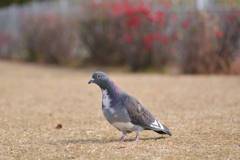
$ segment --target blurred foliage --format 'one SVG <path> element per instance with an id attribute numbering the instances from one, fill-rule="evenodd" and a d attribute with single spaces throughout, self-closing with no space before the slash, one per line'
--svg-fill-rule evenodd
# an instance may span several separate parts
<path id="1" fill-rule="evenodd" d="M 173 27 L 171 30 L 167 27 L 171 24 L 170 19 L 172 15 L 168 12 L 167 12 L 170 7 L 170 2 L 164 1 L 157 3 L 166 9 L 160 9 L 160 8 L 153 13 L 152 8 L 153 4 L 149 2 L 125 1 L 107 3 L 106 2 L 100 3 L 92 2 L 88 7 L 90 12 L 85 15 L 90 15 L 83 21 L 81 21 L 81 35 L 86 45 L 90 49 L 91 58 L 94 62 L 103 64 L 114 63 L 121 64 L 123 61 L 129 65 L 132 71 L 142 70 L 149 66 L 160 67 L 164 66 L 169 61 L 171 56 L 167 54 L 170 50 L 170 46 L 174 44 L 174 36 Z M 168 33 L 165 31 L 168 30 Z"/>
<path id="2" fill-rule="evenodd" d="M 193 74 L 200 73 L 202 74 L 219 73 L 223 74 L 240 73 L 236 68 L 238 64 L 235 60 L 239 57 L 240 25 L 240 11 L 229 5 L 230 10 L 218 12 L 189 12 L 185 14 L 185 17 L 180 19 L 175 13 L 167 11 L 172 5 L 166 1 L 161 1 L 160 4 L 164 6 L 164 10 L 160 8 L 153 13 L 151 8 L 152 4 L 144 2 L 130 3 L 125 1 L 122 1 L 109 4 L 105 3 L 91 3 L 89 7 L 94 9 L 88 9 L 92 13 L 88 13 L 89 17 L 85 19 L 84 24 L 89 24 L 81 27 L 82 30 L 90 30 L 86 33 L 82 32 L 82 34 L 90 39 L 85 45 L 91 50 L 91 58 L 97 61 L 104 57 L 111 57 L 116 50 L 120 51 L 123 56 L 126 63 L 130 66 L 132 71 L 146 70 L 148 68 L 153 68 L 158 70 L 165 67 L 169 64 L 174 64 L 179 67 L 183 73 L 189 73 Z M 112 52 L 108 50 L 101 52 L 107 46 L 113 46 Z M 95 38 L 100 33 L 102 38 Z M 95 23 L 89 23 L 93 21 Z M 92 50 L 95 50 L 94 54 Z M 105 62 L 111 62 L 109 60 Z"/>
<path id="3" fill-rule="evenodd" d="M 224 11 L 220 12 L 217 16 L 210 12 L 206 12 L 200 13 L 198 12 L 190 14 L 187 19 L 184 23 L 185 27 L 184 33 L 184 37 L 182 40 L 182 63 L 181 67 L 183 73 L 200 74 L 212 73 L 231 74 L 239 74 L 240 70 L 237 70 L 236 67 L 240 68 L 239 64 L 235 61 L 240 55 L 239 51 L 240 35 L 240 11 L 233 8 L 229 11 Z"/>
<path id="4" fill-rule="evenodd" d="M 29 17 L 21 22 L 23 23 L 22 32 L 24 36 L 24 41 L 29 54 L 25 57 L 26 61 L 36 62 L 41 63 L 46 63 L 66 65 L 77 65 L 81 63 L 82 57 L 77 56 L 76 52 L 79 47 L 79 43 L 78 34 L 76 34 L 76 29 L 70 20 L 68 20 L 52 15 L 47 15 L 43 16 L 35 16 Z M 30 25 L 23 25 L 28 24 Z"/>
<path id="5" fill-rule="evenodd" d="M 90 53 L 91 54 L 89 60 L 88 58 L 88 63 L 94 64 L 97 65 L 118 65 L 123 64 L 123 56 L 120 52 L 117 44 L 112 41 L 107 35 L 111 34 L 110 33 L 110 29 L 109 26 L 110 22 L 109 19 L 96 17 L 98 18 L 93 17 L 80 22 L 80 33 L 82 41 L 84 42 Z"/>
<path id="6" fill-rule="evenodd" d="M 215 2 L 215 3 L 224 4 L 232 4 L 236 5 L 240 4 L 240 1 L 238 0 L 218 0 L 216 1 Z"/>
<path id="7" fill-rule="evenodd" d="M 116 1 L 93 1 L 86 2 L 81 9 L 81 15 L 71 17 L 69 16 L 61 16 L 56 14 L 28 15 L 21 14 L 19 19 L 22 27 L 20 40 L 16 39 L 10 34 L 0 30 L 0 58 L 11 59 L 17 58 L 22 60 L 40 63 L 50 63 L 64 65 L 92 65 L 119 66 L 128 65 L 132 71 L 145 71 L 150 72 L 155 71 L 166 72 L 169 67 L 179 69 L 181 73 L 194 74 L 240 74 L 240 11 L 235 4 L 226 5 L 224 10 L 220 7 L 210 11 L 198 12 L 194 10 L 181 12 L 175 12 L 173 4 L 166 0 L 155 0 L 153 6 L 153 1 L 126 1 L 122 0 Z M 24 49 L 22 56 L 15 56 L 21 51 L 15 47 L 16 52 L 11 51 L 16 44 L 21 44 Z"/>
<path id="8" fill-rule="evenodd" d="M 37 1 L 35 0 L 0 0 L 0 8 L 3 7 L 10 6 L 8 5 L 15 4 L 20 4 L 28 2 Z M 40 1 L 45 1 L 43 0 L 37 0 Z"/>

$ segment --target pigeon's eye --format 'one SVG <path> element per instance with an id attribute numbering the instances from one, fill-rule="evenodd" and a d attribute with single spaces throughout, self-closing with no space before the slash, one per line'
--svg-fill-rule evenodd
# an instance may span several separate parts
<path id="1" fill-rule="evenodd" d="M 100 78 L 102 76 L 98 75 L 97 74 L 97 78 Z"/>

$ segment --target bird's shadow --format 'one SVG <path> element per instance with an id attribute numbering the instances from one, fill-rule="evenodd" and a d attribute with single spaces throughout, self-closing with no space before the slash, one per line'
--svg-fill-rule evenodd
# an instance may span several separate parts
<path id="1" fill-rule="evenodd" d="M 90 144 L 95 143 L 104 144 L 108 143 L 119 142 L 116 138 L 116 140 L 108 140 L 92 139 L 80 139 L 82 140 L 72 139 L 74 140 L 69 140 L 59 141 L 59 143 L 64 144 L 68 144 L 70 143 L 75 144 L 79 143 L 84 144 Z M 161 139 L 165 139 L 167 137 L 159 137 L 155 138 L 141 138 L 138 140 L 143 141 L 152 141 Z M 130 142 L 136 140 L 134 139 L 125 139 L 126 142 Z"/>

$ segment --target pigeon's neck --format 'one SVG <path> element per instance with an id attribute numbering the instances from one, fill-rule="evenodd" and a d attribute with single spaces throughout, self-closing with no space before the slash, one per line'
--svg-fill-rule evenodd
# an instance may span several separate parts
<path id="1" fill-rule="evenodd" d="M 122 91 L 119 89 L 111 79 L 109 79 L 107 84 L 103 85 L 100 86 L 100 87 L 104 92 L 104 90 L 107 91 L 108 96 L 112 99 L 110 100 L 114 100 L 113 101 L 119 98 L 121 94 Z"/>

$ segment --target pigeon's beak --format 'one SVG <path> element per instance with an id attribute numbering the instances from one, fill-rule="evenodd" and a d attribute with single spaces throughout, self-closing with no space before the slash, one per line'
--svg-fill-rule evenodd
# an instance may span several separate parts
<path id="1" fill-rule="evenodd" d="M 94 81 L 94 77 L 93 79 L 92 77 L 88 83 L 89 84 L 93 82 Z"/>

